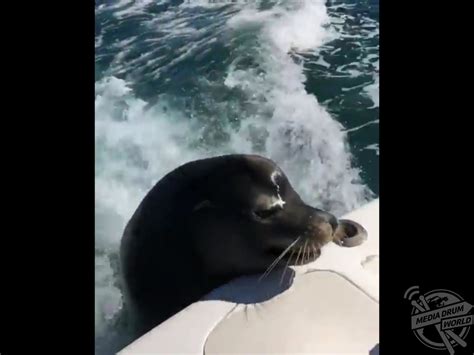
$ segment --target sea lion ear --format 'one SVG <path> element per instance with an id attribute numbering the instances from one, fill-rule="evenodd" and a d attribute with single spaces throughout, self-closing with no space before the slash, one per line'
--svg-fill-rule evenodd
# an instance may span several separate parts
<path id="1" fill-rule="evenodd" d="M 208 200 L 204 200 L 200 202 L 193 208 L 193 212 L 197 211 L 203 208 L 205 208 L 212 207 L 212 203 Z"/>

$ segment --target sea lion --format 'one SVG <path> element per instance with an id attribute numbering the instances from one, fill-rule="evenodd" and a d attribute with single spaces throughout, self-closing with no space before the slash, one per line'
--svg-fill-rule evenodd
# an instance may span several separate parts
<path id="1" fill-rule="evenodd" d="M 299 251 L 298 257 L 304 248 L 306 263 L 319 256 L 321 247 L 332 240 L 338 227 L 338 221 L 332 214 L 305 204 L 293 188 L 282 170 L 271 160 L 255 155 L 226 155 L 189 162 L 179 167 L 162 178 L 147 194 L 125 228 L 120 249 L 121 266 L 125 289 L 126 302 L 136 317 L 139 335 L 149 330 L 190 304 L 200 299 L 212 290 L 238 276 L 262 273 L 277 259 L 292 264 L 296 262 L 296 254 L 291 258 L 289 251 Z"/>

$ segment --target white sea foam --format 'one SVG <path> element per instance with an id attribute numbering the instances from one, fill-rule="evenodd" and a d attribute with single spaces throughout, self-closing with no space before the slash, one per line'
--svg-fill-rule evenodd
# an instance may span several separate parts
<path id="1" fill-rule="evenodd" d="M 329 18 L 323 1 L 302 1 L 292 3 L 292 9 L 278 7 L 270 9 L 262 15 L 255 10 L 242 11 L 228 22 L 235 31 L 247 26 L 255 26 L 255 22 L 262 26 L 259 39 L 261 44 L 256 54 L 260 60 L 260 75 L 254 70 L 230 68 L 225 83 L 230 87 L 239 87 L 246 92 L 250 98 L 256 100 L 261 112 L 270 112 L 266 117 L 252 117 L 245 128 L 239 132 L 240 137 L 247 135 L 245 141 L 251 141 L 249 128 L 259 127 L 268 134 L 264 152 L 279 163 L 303 196 L 307 201 L 330 209 L 337 214 L 341 214 L 356 207 L 367 198 L 367 188 L 360 182 L 358 170 L 351 167 L 351 156 L 346 143 L 346 137 L 342 126 L 327 113 L 314 96 L 307 93 L 304 86 L 306 78 L 300 65 L 296 64 L 288 54 L 291 51 L 304 51 L 313 50 L 332 39 L 332 33 L 328 29 Z M 240 144 L 243 139 L 237 139 L 235 143 Z"/>

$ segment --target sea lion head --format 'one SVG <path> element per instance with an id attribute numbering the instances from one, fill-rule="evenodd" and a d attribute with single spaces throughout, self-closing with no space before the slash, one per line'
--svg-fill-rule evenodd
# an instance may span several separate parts
<path id="1" fill-rule="evenodd" d="M 142 333 L 235 277 L 265 272 L 277 261 L 285 261 L 290 264 L 307 262 L 317 257 L 322 246 L 332 240 L 339 221 L 331 214 L 305 204 L 293 188 L 283 171 L 271 160 L 256 155 L 227 155 L 189 162 L 177 168 L 162 178 L 146 195 L 125 228 L 121 244 L 120 255 L 126 302 L 136 318 L 138 332 Z"/>
<path id="2" fill-rule="evenodd" d="M 187 225 L 189 233 L 193 235 L 196 250 L 208 272 L 219 275 L 248 273 L 264 271 L 272 262 L 286 250 L 285 256 L 289 264 L 297 263 L 296 254 L 304 252 L 307 261 L 312 260 L 318 256 L 321 247 L 332 240 L 338 225 L 337 218 L 328 212 L 307 205 L 293 188 L 285 173 L 271 160 L 258 156 L 243 154 L 208 176 L 202 186 L 205 192 L 202 197 L 193 207 Z"/>

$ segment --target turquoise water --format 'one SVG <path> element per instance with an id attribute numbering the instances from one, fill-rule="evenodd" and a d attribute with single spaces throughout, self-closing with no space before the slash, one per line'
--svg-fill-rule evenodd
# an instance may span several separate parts
<path id="1" fill-rule="evenodd" d="M 103 343 L 114 328 L 109 321 L 121 306 L 121 297 L 111 263 L 118 246 L 124 225 L 148 189 L 167 172 L 188 160 L 225 153 L 258 153 L 274 159 L 288 175 L 295 188 L 307 202 L 340 215 L 359 206 L 378 195 L 379 114 L 378 95 L 379 45 L 378 1 L 330 1 L 308 0 L 266 1 L 149 1 L 102 1 L 96 0 L 96 100 L 96 333 Z"/>

